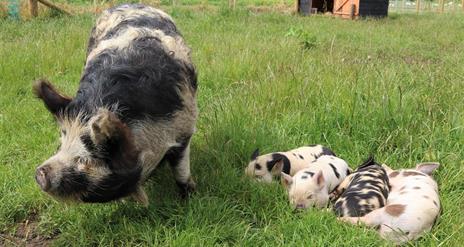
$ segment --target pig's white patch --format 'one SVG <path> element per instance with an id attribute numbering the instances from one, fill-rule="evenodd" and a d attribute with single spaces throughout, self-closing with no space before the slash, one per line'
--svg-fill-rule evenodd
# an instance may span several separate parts
<path id="1" fill-rule="evenodd" d="M 89 56 L 88 54 L 86 65 L 99 54 L 104 51 L 110 49 L 115 49 L 120 51 L 129 47 L 136 38 L 145 37 L 153 37 L 158 38 L 166 51 L 166 53 L 171 55 L 176 58 L 187 62 L 190 58 L 189 59 L 190 50 L 184 43 L 183 39 L 179 36 L 175 37 L 167 35 L 161 30 L 156 30 L 145 28 L 132 27 L 128 27 L 121 31 L 118 36 L 111 39 L 105 40 L 100 41 L 94 49 L 90 51 Z"/>

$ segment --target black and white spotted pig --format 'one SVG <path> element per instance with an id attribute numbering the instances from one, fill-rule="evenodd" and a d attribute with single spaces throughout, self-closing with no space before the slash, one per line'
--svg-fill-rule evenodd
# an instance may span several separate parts
<path id="1" fill-rule="evenodd" d="M 195 184 L 190 175 L 189 150 L 190 138 L 194 132 L 197 115 L 196 97 L 197 77 L 195 69 L 190 59 L 190 50 L 185 44 L 171 17 L 159 10 L 148 6 L 127 4 L 106 10 L 98 19 L 90 37 L 85 66 L 76 96 L 72 98 L 62 95 L 48 82 L 44 80 L 37 81 L 34 86 L 35 93 L 44 103 L 46 107 L 54 116 L 61 130 L 61 144 L 56 154 L 36 169 L 36 180 L 42 190 L 57 198 L 83 202 L 105 202 L 129 196 L 144 204 L 149 202 L 141 186 L 162 160 L 167 160 L 172 167 L 177 182 L 183 195 L 194 189 Z"/>
<path id="2" fill-rule="evenodd" d="M 321 145 L 312 145 L 298 148 L 284 152 L 277 152 L 260 155 L 258 149 L 255 150 L 252 155 L 249 163 L 245 170 L 246 175 L 260 181 L 269 183 L 273 181 L 273 177 L 279 177 L 282 171 L 283 172 L 292 176 L 298 171 L 304 168 L 308 167 L 308 165 L 322 155 L 328 155 L 337 156 L 329 149 Z"/>
<path id="3" fill-rule="evenodd" d="M 401 244 L 421 237 L 425 232 L 430 231 L 436 220 L 440 211 L 440 203 L 437 183 L 431 176 L 434 170 L 440 167 L 438 163 L 431 162 L 417 164 L 415 169 L 407 169 L 393 170 L 384 165 L 390 180 L 391 190 L 387 200 L 386 206 L 375 210 L 361 217 L 344 217 L 339 219 L 352 223 L 361 222 L 372 227 L 379 227 L 379 232 L 382 237 L 397 244 Z"/>
<path id="4" fill-rule="evenodd" d="M 373 210 L 385 206 L 389 192 L 389 183 L 388 176 L 384 168 L 380 165 L 371 157 L 362 164 L 339 185 L 335 192 L 335 193 L 341 196 L 336 201 L 333 208 L 338 217 L 346 216 L 357 217 L 365 215 Z"/>

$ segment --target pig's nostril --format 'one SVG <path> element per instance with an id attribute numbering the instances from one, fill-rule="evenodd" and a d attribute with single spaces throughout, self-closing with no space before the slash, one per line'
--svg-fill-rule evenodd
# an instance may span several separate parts
<path id="1" fill-rule="evenodd" d="M 40 166 L 40 167 L 36 169 L 36 173 L 35 178 L 37 183 L 38 183 L 42 190 L 46 191 L 48 190 L 50 186 L 50 182 L 48 178 L 49 177 L 48 174 L 50 170 L 50 167 L 47 165 L 43 165 L 45 166 Z"/>

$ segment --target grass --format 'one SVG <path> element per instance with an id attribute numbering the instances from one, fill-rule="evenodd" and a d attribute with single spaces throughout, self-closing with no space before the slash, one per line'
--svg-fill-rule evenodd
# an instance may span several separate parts
<path id="1" fill-rule="evenodd" d="M 432 232 L 410 245 L 425 246 L 459 246 L 463 242 L 464 154 L 464 51 L 462 47 L 464 24 L 460 14 L 394 15 L 382 20 L 349 21 L 320 16 L 305 18 L 275 13 L 230 12 L 226 10 L 199 12 L 169 7 L 168 12 L 173 16 L 193 51 L 193 58 L 198 69 L 200 86 L 198 96 L 200 115 L 192 148 L 192 164 L 199 191 L 187 202 L 179 200 L 169 169 L 162 166 L 146 185 L 152 204 L 146 209 L 132 202 L 85 205 L 64 205 L 41 193 L 33 178 L 35 167 L 53 154 L 58 144 L 58 132 L 53 120 L 41 103 L 30 93 L 33 79 L 47 77 L 61 89 L 72 96 L 76 91 L 85 56 L 86 42 L 95 17 L 86 15 L 69 18 L 41 18 L 26 22 L 0 21 L 0 245 L 23 244 L 32 237 L 52 239 L 51 243 L 57 246 L 144 246 L 148 245 L 187 246 L 237 245 L 242 246 L 369 246 L 388 245 L 371 230 L 339 224 L 332 213 L 318 210 L 297 214 L 291 212 L 284 190 L 277 184 L 261 185 L 244 178 L 244 167 L 251 152 L 258 146 L 264 152 L 290 149 L 307 144 L 318 143 L 327 145 L 354 167 L 370 154 L 393 167 L 411 167 L 419 161 L 438 161 L 443 165 L 434 176 L 439 183 L 443 212 Z M 25 228 L 33 232 L 28 236 L 19 234 Z"/>

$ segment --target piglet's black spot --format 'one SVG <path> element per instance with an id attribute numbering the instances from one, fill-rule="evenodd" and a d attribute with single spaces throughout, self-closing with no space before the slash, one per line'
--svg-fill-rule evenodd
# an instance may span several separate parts
<path id="1" fill-rule="evenodd" d="M 340 178 L 340 175 L 337 170 L 335 166 L 331 163 L 328 164 L 331 166 L 331 167 L 333 171 L 335 176 L 338 178 Z"/>
<path id="2" fill-rule="evenodd" d="M 399 173 L 398 171 L 395 171 L 391 173 L 390 172 L 389 177 L 393 177 L 392 178 L 397 176 Z"/>
<path id="3" fill-rule="evenodd" d="M 324 155 L 335 156 L 337 155 L 331 150 L 326 147 L 322 147 L 322 151 L 314 157 L 317 159 L 322 156 Z"/>
<path id="4" fill-rule="evenodd" d="M 303 179 L 307 179 L 309 177 L 305 176 L 300 177 Z"/>
<path id="5" fill-rule="evenodd" d="M 266 166 L 267 166 L 268 171 L 271 171 L 278 161 L 283 160 L 283 165 L 282 172 L 289 174 L 291 168 L 290 161 L 285 155 L 278 153 L 273 153 L 272 156 L 272 160 L 267 162 Z"/>

